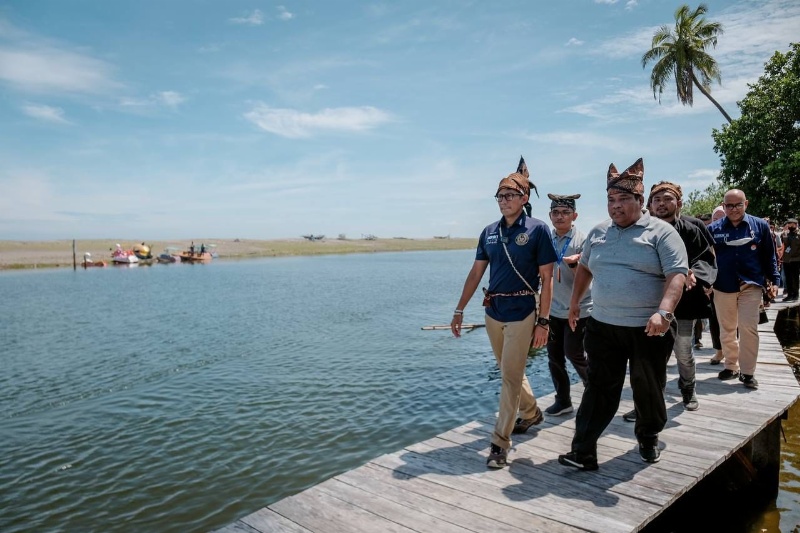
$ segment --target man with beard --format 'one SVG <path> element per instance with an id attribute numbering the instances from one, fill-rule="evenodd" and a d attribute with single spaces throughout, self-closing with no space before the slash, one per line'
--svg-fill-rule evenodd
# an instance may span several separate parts
<path id="1" fill-rule="evenodd" d="M 678 385 L 681 392 L 684 407 L 688 412 L 699 409 L 699 402 L 696 395 L 696 366 L 693 349 L 693 340 L 695 321 L 711 317 L 711 287 L 716 278 L 717 270 L 713 247 L 713 238 L 701 220 L 680 214 L 683 205 L 681 187 L 671 182 L 661 181 L 651 187 L 648 205 L 652 214 L 673 226 L 681 237 L 686 249 L 689 267 L 683 294 L 674 312 L 677 328 L 673 349 L 678 364 L 679 376 Z M 636 419 L 636 410 L 623 414 L 625 421 L 632 421 Z"/>
<path id="2" fill-rule="evenodd" d="M 680 237 L 673 227 L 644 210 L 643 160 L 639 159 L 621 174 L 612 163 L 607 172 L 607 207 L 610 218 L 594 227 L 588 234 L 576 274 L 569 312 L 570 327 L 575 328 L 580 317 L 580 300 L 591 282 L 593 303 L 592 313 L 587 322 L 584 342 L 589 362 L 588 380 L 576 418 L 576 428 L 570 452 L 559 456 L 559 463 L 583 470 L 597 470 L 597 441 L 613 418 L 618 408 L 628 365 L 630 363 L 630 380 L 637 417 L 634 429 L 641 459 L 649 463 L 659 462 L 658 435 L 666 425 L 667 415 L 663 392 L 666 382 L 666 364 L 672 350 L 674 338 L 671 328 L 674 310 L 681 297 L 688 268 L 686 250 Z"/>

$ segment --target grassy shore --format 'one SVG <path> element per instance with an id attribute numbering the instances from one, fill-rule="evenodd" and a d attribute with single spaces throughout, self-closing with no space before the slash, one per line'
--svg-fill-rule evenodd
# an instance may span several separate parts
<path id="1" fill-rule="evenodd" d="M 201 243 L 216 245 L 211 249 L 219 255 L 219 260 L 244 259 L 249 258 L 333 254 L 406 251 L 470 249 L 477 245 L 477 239 L 448 238 L 440 239 L 434 238 L 426 239 L 393 238 L 369 240 L 343 239 L 327 239 L 314 242 L 302 239 L 264 240 L 232 239 L 193 239 L 197 249 Z M 0 270 L 67 267 L 73 267 L 73 240 L 57 240 L 53 241 L 0 241 Z M 89 252 L 94 261 L 110 261 L 112 250 L 118 242 L 126 249 L 131 249 L 137 243 L 111 239 L 97 240 L 75 240 L 75 255 L 79 267 L 85 253 Z M 187 251 L 192 241 L 175 240 L 146 242 L 155 257 L 168 246 Z"/>

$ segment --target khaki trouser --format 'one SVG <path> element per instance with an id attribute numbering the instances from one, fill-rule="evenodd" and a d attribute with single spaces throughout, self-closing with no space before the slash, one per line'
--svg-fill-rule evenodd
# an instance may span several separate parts
<path id="1" fill-rule="evenodd" d="M 526 419 L 533 418 L 537 412 L 537 403 L 525 373 L 528 353 L 531 342 L 536 313 L 534 312 L 521 321 L 511 322 L 499 322 L 486 315 L 486 329 L 495 357 L 500 368 L 502 381 L 498 416 L 492 438 L 492 443 L 505 449 L 511 448 L 511 435 L 517 416 Z"/>
<path id="2" fill-rule="evenodd" d="M 726 293 L 714 289 L 714 303 L 720 328 L 720 338 L 724 360 L 725 368 L 734 371 L 740 370 L 742 374 L 755 375 L 759 344 L 758 330 L 759 306 L 762 301 L 762 288 L 756 285 L 748 284 L 743 286 L 738 293 Z"/>

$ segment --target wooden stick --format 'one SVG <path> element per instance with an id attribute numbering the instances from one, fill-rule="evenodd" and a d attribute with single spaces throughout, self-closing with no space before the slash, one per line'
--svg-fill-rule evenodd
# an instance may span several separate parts
<path id="1" fill-rule="evenodd" d="M 452 326 L 448 325 L 432 325 L 430 326 L 424 326 L 420 328 L 423 330 L 450 330 Z M 462 324 L 462 329 L 472 329 L 476 328 L 485 327 L 485 324 Z"/>

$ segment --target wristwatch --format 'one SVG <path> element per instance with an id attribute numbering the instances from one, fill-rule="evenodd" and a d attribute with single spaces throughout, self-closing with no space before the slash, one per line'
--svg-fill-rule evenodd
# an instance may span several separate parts
<path id="1" fill-rule="evenodd" d="M 540 317 L 537 320 L 537 325 L 544 326 L 549 326 L 550 324 L 550 318 Z"/>
<path id="2" fill-rule="evenodd" d="M 660 309 L 659 308 L 658 312 L 661 316 L 669 322 L 671 322 L 674 318 L 674 313 L 670 312 Z"/>

